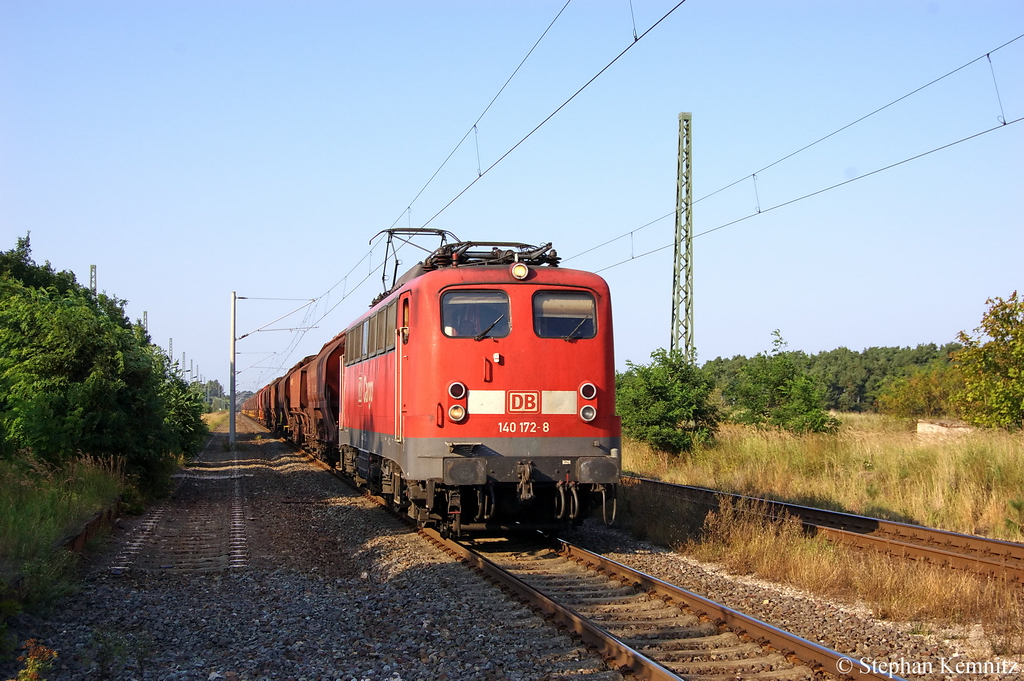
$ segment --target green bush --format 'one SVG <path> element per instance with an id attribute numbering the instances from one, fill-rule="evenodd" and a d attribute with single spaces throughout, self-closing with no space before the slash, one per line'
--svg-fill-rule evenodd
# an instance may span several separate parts
<path id="1" fill-rule="evenodd" d="M 824 409 L 825 389 L 820 383 L 799 367 L 792 353 L 785 351 L 786 343 L 776 330 L 772 353 L 761 353 L 751 359 L 742 367 L 734 392 L 738 409 L 732 418 L 738 422 L 765 427 L 775 427 L 798 433 L 814 432 L 819 433 L 836 433 L 841 423 Z"/>
<path id="2" fill-rule="evenodd" d="M 718 408 L 709 400 L 716 384 L 711 377 L 685 358 L 681 352 L 658 349 L 651 356 L 653 361 L 648 365 L 637 365 L 627 361 L 627 371 L 617 377 L 617 405 L 625 434 L 659 449 L 675 454 L 690 450 L 697 445 L 709 442 L 717 429 L 719 418 Z"/>
<path id="3" fill-rule="evenodd" d="M 141 325 L 132 325 L 125 316 L 122 301 L 79 286 L 70 272 L 55 273 L 49 264 L 36 265 L 32 260 L 27 236 L 11 251 L 0 253 L 0 457 L 9 458 L 24 450 L 56 468 L 84 453 L 105 460 L 122 459 L 127 473 L 136 476 L 144 488 L 159 488 L 169 471 L 168 460 L 196 453 L 205 430 L 201 420 L 202 396 L 173 373 L 164 354 L 153 345 Z"/>

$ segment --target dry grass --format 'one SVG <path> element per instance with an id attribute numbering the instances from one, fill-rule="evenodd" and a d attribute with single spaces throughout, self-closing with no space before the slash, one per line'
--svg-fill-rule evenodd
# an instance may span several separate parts
<path id="1" fill-rule="evenodd" d="M 60 540 L 77 530 L 96 513 L 107 509 L 125 488 L 125 477 L 118 463 L 83 457 L 58 469 L 47 467 L 26 454 L 14 459 L 0 461 L 0 593 L 16 585 L 20 601 L 28 606 L 50 602 L 70 588 L 70 571 L 76 561 L 73 555 L 57 546 Z"/>
<path id="2" fill-rule="evenodd" d="M 1019 585 L 866 552 L 805 535 L 799 519 L 768 520 L 758 505 L 735 505 L 725 499 L 718 510 L 707 513 L 703 528 L 697 536 L 679 546 L 680 550 L 699 559 L 721 563 L 730 571 L 788 584 L 834 599 L 863 603 L 879 618 L 947 625 L 980 622 L 996 654 L 1013 654 L 1024 652 L 1024 598 Z"/>
<path id="3" fill-rule="evenodd" d="M 903 421 L 872 415 L 845 415 L 843 428 L 838 436 L 799 436 L 732 425 L 723 427 L 715 444 L 676 459 L 634 442 L 626 442 L 623 450 L 624 468 L 639 474 L 669 481 L 764 497 L 1013 541 L 1024 540 L 1024 436 L 1002 432 L 981 432 L 946 440 L 920 437 Z"/>
<path id="4" fill-rule="evenodd" d="M 1024 519 L 1024 441 L 1019 434 L 979 433 L 953 440 L 920 439 L 906 422 L 869 415 L 846 416 L 839 436 L 797 436 L 733 426 L 724 427 L 716 444 L 678 459 L 634 442 L 624 443 L 624 468 L 643 476 L 748 495 L 766 497 L 1017 541 L 1022 540 Z M 732 571 L 790 584 L 826 597 L 865 604 L 880 618 L 945 625 L 981 622 L 995 653 L 1024 653 L 1024 595 L 1019 586 L 875 554 L 867 554 L 806 535 L 796 519 L 771 522 L 756 508 L 708 504 L 684 506 L 682 502 L 650 497 L 658 493 L 624 485 L 619 505 L 635 531 L 701 559 L 719 562 Z M 683 519 L 677 524 L 664 522 L 667 516 Z"/>
<path id="5" fill-rule="evenodd" d="M 210 432 L 217 432 L 220 427 L 227 421 L 228 421 L 229 415 L 228 411 L 218 411 L 205 414 L 202 415 L 202 419 L 207 426 Z"/>

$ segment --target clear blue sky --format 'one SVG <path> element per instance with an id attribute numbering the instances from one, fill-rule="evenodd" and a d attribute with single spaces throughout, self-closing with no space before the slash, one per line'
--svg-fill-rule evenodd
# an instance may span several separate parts
<path id="1" fill-rule="evenodd" d="M 382 288 L 379 271 L 355 288 L 381 261 L 382 247 L 365 260 L 371 237 L 392 225 L 420 227 L 634 41 L 663 16 L 676 0 L 631 0 L 570 2 L 536 50 L 433 182 L 413 201 L 564 5 L 564 0 L 449 2 L 63 2 L 0 0 L 0 250 L 30 231 L 34 257 L 89 281 L 89 265 L 97 265 L 99 288 L 125 299 L 133 320 L 146 311 L 153 340 L 227 385 L 230 292 L 254 298 L 323 298 L 269 328 L 318 326 L 303 333 L 268 330 L 239 341 L 239 389 L 255 389 L 342 330 Z M 770 350 L 773 329 L 801 351 L 943 343 L 978 325 L 987 298 L 1024 290 L 1024 122 L 1012 124 L 881 173 L 866 174 L 1024 116 L 1024 39 L 996 49 L 1024 33 L 1024 1 L 794 1 L 688 0 L 430 224 L 472 240 L 551 241 L 566 259 L 613 238 L 634 233 L 564 264 L 593 271 L 672 243 L 673 218 L 635 229 L 674 211 L 678 113 L 692 111 L 694 198 L 743 181 L 694 205 L 695 233 L 705 232 L 761 210 L 761 215 L 695 238 L 695 335 L 700 360 Z M 617 363 L 645 361 L 669 340 L 672 249 L 603 270 L 614 294 Z M 302 303 L 248 300 L 239 302 L 238 335 L 254 331 Z M 762 168 L 981 56 L 974 64 L 780 164 Z M 861 179 L 787 206 L 776 206 L 855 177 Z"/>

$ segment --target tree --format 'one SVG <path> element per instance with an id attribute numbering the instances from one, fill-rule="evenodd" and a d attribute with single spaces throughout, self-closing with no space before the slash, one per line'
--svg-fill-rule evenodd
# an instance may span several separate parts
<path id="1" fill-rule="evenodd" d="M 1008 299 L 994 298 L 985 301 L 989 308 L 983 316 L 981 324 L 971 335 L 961 331 L 957 338 L 965 347 L 952 355 L 963 377 L 964 387 L 953 397 L 968 422 L 978 426 L 1020 429 L 1024 423 L 1024 303 L 1015 291 Z"/>
<path id="2" fill-rule="evenodd" d="M 203 391 L 209 401 L 215 398 L 225 397 L 224 389 L 218 380 L 208 380 L 203 387 Z"/>
<path id="3" fill-rule="evenodd" d="M 48 261 L 43 265 L 37 265 L 31 257 L 30 234 L 22 238 L 17 238 L 16 247 L 10 251 L 0 253 L 0 277 L 19 282 L 30 288 L 53 288 L 61 294 L 79 288 L 73 273 L 69 271 L 55 272 Z"/>
<path id="4" fill-rule="evenodd" d="M 886 383 L 897 377 L 907 375 L 939 359 L 948 360 L 949 354 L 963 346 L 957 343 L 950 343 L 940 347 L 932 343 L 909 347 L 871 347 L 858 352 L 843 347 L 809 356 L 801 352 L 790 352 L 789 356 L 798 370 L 806 372 L 824 387 L 824 409 L 859 412 L 875 409 L 878 393 Z M 737 404 L 741 369 L 754 360 L 739 355 L 729 359 L 717 358 L 706 363 L 703 368 L 713 375 L 721 390 L 723 399 L 729 405 Z"/>
<path id="5" fill-rule="evenodd" d="M 131 328 L 99 311 L 89 298 L 71 290 L 62 295 L 54 289 L 34 289 L 6 279 L 0 282 L 0 375 L 5 383 L 3 419 L 7 448 L 27 448 L 55 465 L 83 452 L 103 457 L 120 455 L 133 464 L 147 458 L 154 448 L 170 448 L 158 394 L 159 376 L 154 373 L 148 351 L 141 341 L 141 329 Z"/>
<path id="6" fill-rule="evenodd" d="M 777 329 L 774 333 L 773 350 L 769 353 L 760 353 L 742 367 L 736 389 L 738 411 L 734 417 L 739 422 L 766 427 L 776 427 L 795 432 L 837 432 L 840 423 L 823 408 L 825 391 L 822 385 L 797 365 L 797 360 L 806 357 L 801 353 L 786 352 L 787 345 Z"/>
<path id="7" fill-rule="evenodd" d="M 695 445 L 709 442 L 716 432 L 719 420 L 718 408 L 709 400 L 716 384 L 711 377 L 686 359 L 682 352 L 659 349 L 652 353 L 650 365 L 638 365 L 627 361 L 627 371 L 617 377 L 616 399 L 624 431 L 629 436 L 673 454 L 691 450 Z"/>
<path id="8" fill-rule="evenodd" d="M 891 377 L 880 389 L 876 401 L 877 410 L 881 413 L 902 418 L 927 418 L 954 417 L 959 415 L 959 410 L 953 400 L 954 395 L 963 389 L 962 375 L 958 367 L 945 360 L 937 360 L 931 364 L 913 369 L 908 375 Z"/>
<path id="9" fill-rule="evenodd" d="M 166 358 L 140 325 L 132 325 L 125 316 L 122 301 L 77 285 L 72 272 L 56 272 L 48 265 L 40 266 L 33 263 L 27 236 L 11 251 L 0 253 L 0 456 L 10 456 L 25 450 L 56 467 L 81 454 L 123 461 L 129 473 L 137 474 L 144 488 L 159 489 L 176 456 L 196 453 L 206 428 L 200 419 L 201 395 L 171 373 Z"/>

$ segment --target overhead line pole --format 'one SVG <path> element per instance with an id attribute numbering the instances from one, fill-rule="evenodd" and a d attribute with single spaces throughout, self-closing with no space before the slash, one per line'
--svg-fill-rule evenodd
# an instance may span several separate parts
<path id="1" fill-rule="evenodd" d="M 236 435 L 236 418 L 235 414 L 236 406 L 236 379 L 235 375 L 236 357 L 236 351 L 235 347 L 236 341 L 236 292 L 232 290 L 231 297 L 230 330 L 230 359 L 229 378 L 230 393 L 229 416 L 229 446 L 232 451 L 235 449 Z"/>
<path id="2" fill-rule="evenodd" d="M 682 350 L 690 362 L 696 361 L 693 334 L 693 324 L 692 225 L 691 136 L 692 113 L 679 113 L 679 132 L 675 242 L 673 266 L 673 282 L 670 350 Z"/>

